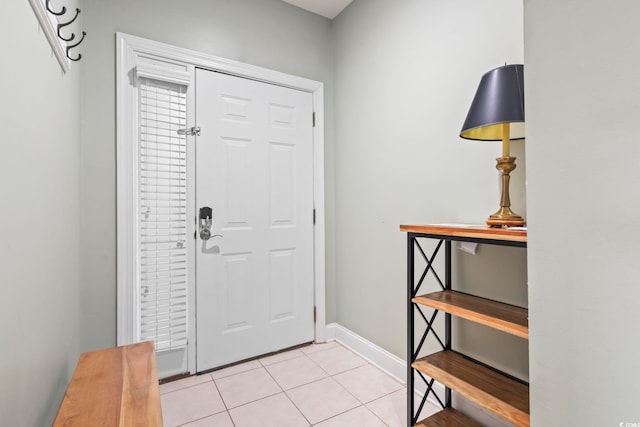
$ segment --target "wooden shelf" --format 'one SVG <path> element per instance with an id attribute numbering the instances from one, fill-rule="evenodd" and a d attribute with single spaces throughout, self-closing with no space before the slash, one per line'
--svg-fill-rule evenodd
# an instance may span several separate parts
<path id="1" fill-rule="evenodd" d="M 523 308 L 455 291 L 447 290 L 446 291 L 436 292 L 416 297 L 411 300 L 415 303 L 425 305 L 465 319 L 491 327 L 528 340 L 528 310 Z"/>
<path id="2" fill-rule="evenodd" d="M 527 242 L 527 230 L 523 228 L 491 228 L 484 225 L 461 225 L 401 225 L 400 230 L 404 232 L 425 234 L 435 236 L 459 237 L 471 239 L 504 241 L 515 242 Z"/>
<path id="3" fill-rule="evenodd" d="M 465 397 L 517 426 L 529 427 L 529 387 L 472 361 L 452 351 L 442 351 L 416 360 L 411 366 L 416 369 L 448 387 Z"/>
<path id="4" fill-rule="evenodd" d="M 417 423 L 414 427 L 481 427 L 483 426 L 460 412 L 452 408 L 447 408 Z"/>

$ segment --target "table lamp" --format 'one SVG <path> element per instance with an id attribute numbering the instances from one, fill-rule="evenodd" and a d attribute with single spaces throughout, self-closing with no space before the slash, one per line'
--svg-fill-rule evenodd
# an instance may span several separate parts
<path id="1" fill-rule="evenodd" d="M 510 208 L 509 186 L 510 174 L 516 167 L 515 158 L 510 156 L 510 140 L 524 139 L 524 98 L 523 65 L 519 64 L 501 66 L 490 71 L 483 75 L 465 121 L 460 134 L 462 138 L 474 140 L 491 141 L 502 141 L 502 156 L 498 158 L 496 167 L 501 173 L 502 190 L 500 204 L 500 209 L 486 220 L 486 224 L 490 227 L 501 227 L 524 226 L 525 222 L 522 217 L 514 213 Z"/>

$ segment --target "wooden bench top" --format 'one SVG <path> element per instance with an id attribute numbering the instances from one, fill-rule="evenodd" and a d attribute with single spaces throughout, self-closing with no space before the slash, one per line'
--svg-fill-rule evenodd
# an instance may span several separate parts
<path id="1" fill-rule="evenodd" d="M 149 341 L 145 342 L 81 354 L 53 427 L 72 426 L 141 426 L 163 426 L 154 344 Z"/>

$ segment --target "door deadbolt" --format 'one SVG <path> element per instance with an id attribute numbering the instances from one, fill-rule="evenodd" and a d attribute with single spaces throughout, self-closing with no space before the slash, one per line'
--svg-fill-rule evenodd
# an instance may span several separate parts
<path id="1" fill-rule="evenodd" d="M 222 235 L 211 235 L 212 219 L 212 209 L 209 207 L 201 207 L 199 213 L 199 234 L 202 240 L 206 241 L 213 237 L 222 237 Z"/>
<path id="2" fill-rule="evenodd" d="M 201 239 L 206 241 L 211 237 L 212 215 L 212 209 L 209 207 L 201 207 L 199 214 L 199 223 L 200 235 Z"/>

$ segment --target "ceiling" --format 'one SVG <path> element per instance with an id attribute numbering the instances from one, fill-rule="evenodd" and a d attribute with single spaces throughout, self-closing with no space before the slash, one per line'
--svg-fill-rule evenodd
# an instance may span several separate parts
<path id="1" fill-rule="evenodd" d="M 282 0 L 288 3 L 314 13 L 331 19 L 335 18 L 338 14 L 352 2 L 352 0 Z"/>

